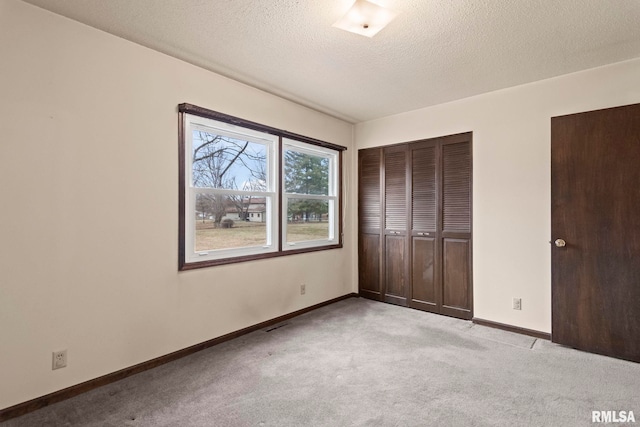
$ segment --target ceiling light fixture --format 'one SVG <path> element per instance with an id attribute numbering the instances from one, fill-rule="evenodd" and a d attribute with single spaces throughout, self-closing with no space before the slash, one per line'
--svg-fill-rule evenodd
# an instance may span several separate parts
<path id="1" fill-rule="evenodd" d="M 382 7 L 366 0 L 356 0 L 355 2 L 345 15 L 338 21 L 333 26 L 350 32 L 368 37 L 372 37 L 380 31 L 399 14 L 395 11 Z"/>

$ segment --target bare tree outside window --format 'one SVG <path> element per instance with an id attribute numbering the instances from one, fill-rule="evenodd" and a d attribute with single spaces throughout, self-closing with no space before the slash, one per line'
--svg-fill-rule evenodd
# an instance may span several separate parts
<path id="1" fill-rule="evenodd" d="M 249 191 L 266 191 L 267 153 L 263 144 L 206 132 L 193 130 L 192 172 L 193 187 Z M 196 202 L 196 212 L 204 219 L 212 217 L 216 228 L 220 226 L 221 221 L 230 210 L 242 216 L 246 216 L 247 210 L 251 200 L 241 195 L 222 195 L 200 194 Z"/>

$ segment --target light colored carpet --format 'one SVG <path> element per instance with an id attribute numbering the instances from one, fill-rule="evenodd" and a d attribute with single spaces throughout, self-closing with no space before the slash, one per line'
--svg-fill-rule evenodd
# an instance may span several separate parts
<path id="1" fill-rule="evenodd" d="M 292 319 L 276 329 L 258 331 L 187 357 L 4 423 L 2 427 L 37 426 L 419 426 L 591 426 L 591 410 L 631 410 L 640 416 L 640 365 L 565 348 L 546 341 L 475 325 L 468 322 L 357 298 L 351 298 Z"/>

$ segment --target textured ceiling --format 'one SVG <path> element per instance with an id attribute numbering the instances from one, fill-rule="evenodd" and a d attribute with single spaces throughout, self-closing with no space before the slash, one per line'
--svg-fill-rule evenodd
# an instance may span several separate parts
<path id="1" fill-rule="evenodd" d="M 372 39 L 342 31 L 331 26 L 350 8 L 352 0 L 28 0 L 27 2 L 329 114 L 353 122 L 368 120 L 640 56 L 640 0 L 375 0 L 379 4 L 397 10 L 401 15 Z"/>

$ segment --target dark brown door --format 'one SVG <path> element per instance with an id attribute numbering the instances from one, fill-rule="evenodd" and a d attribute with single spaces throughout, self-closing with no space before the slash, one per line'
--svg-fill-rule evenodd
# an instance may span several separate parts
<path id="1" fill-rule="evenodd" d="M 381 262 L 380 257 L 382 220 L 381 216 L 382 196 L 381 192 L 382 150 L 378 149 L 359 150 L 359 188 L 358 193 L 359 225 L 358 242 L 359 252 L 358 256 L 359 268 L 359 291 L 362 296 L 378 300 L 382 300 L 381 289 Z"/>
<path id="2" fill-rule="evenodd" d="M 551 158 L 552 188 L 552 341 L 587 351 L 640 362 L 640 104 L 551 118 L 552 144 Z"/>
<path id="3" fill-rule="evenodd" d="M 441 233 L 442 267 L 442 302 L 441 313 L 465 319 L 471 319 L 472 315 L 471 238 L 472 234 L 471 207 L 472 188 L 471 169 L 471 151 L 470 134 L 462 134 L 444 138 L 442 145 L 442 200 L 441 219 L 442 229 Z"/>
<path id="4" fill-rule="evenodd" d="M 407 176 L 407 145 L 384 148 L 384 242 L 383 250 L 384 258 L 384 279 L 383 301 L 400 305 L 407 305 L 408 281 L 407 273 L 408 267 L 408 255 L 407 234 L 408 224 L 407 193 L 408 189 Z"/>
<path id="5" fill-rule="evenodd" d="M 411 265 L 411 295 L 410 306 L 421 310 L 439 313 L 441 305 L 440 268 L 440 252 L 438 223 L 439 191 L 438 187 L 439 161 L 439 145 L 436 139 L 410 144 L 411 162 Z"/>
<path id="6" fill-rule="evenodd" d="M 471 234 L 471 133 L 466 133 L 427 140 L 409 144 L 411 159 L 410 165 L 411 187 L 411 220 L 410 307 L 471 320 L 472 314 Z"/>

